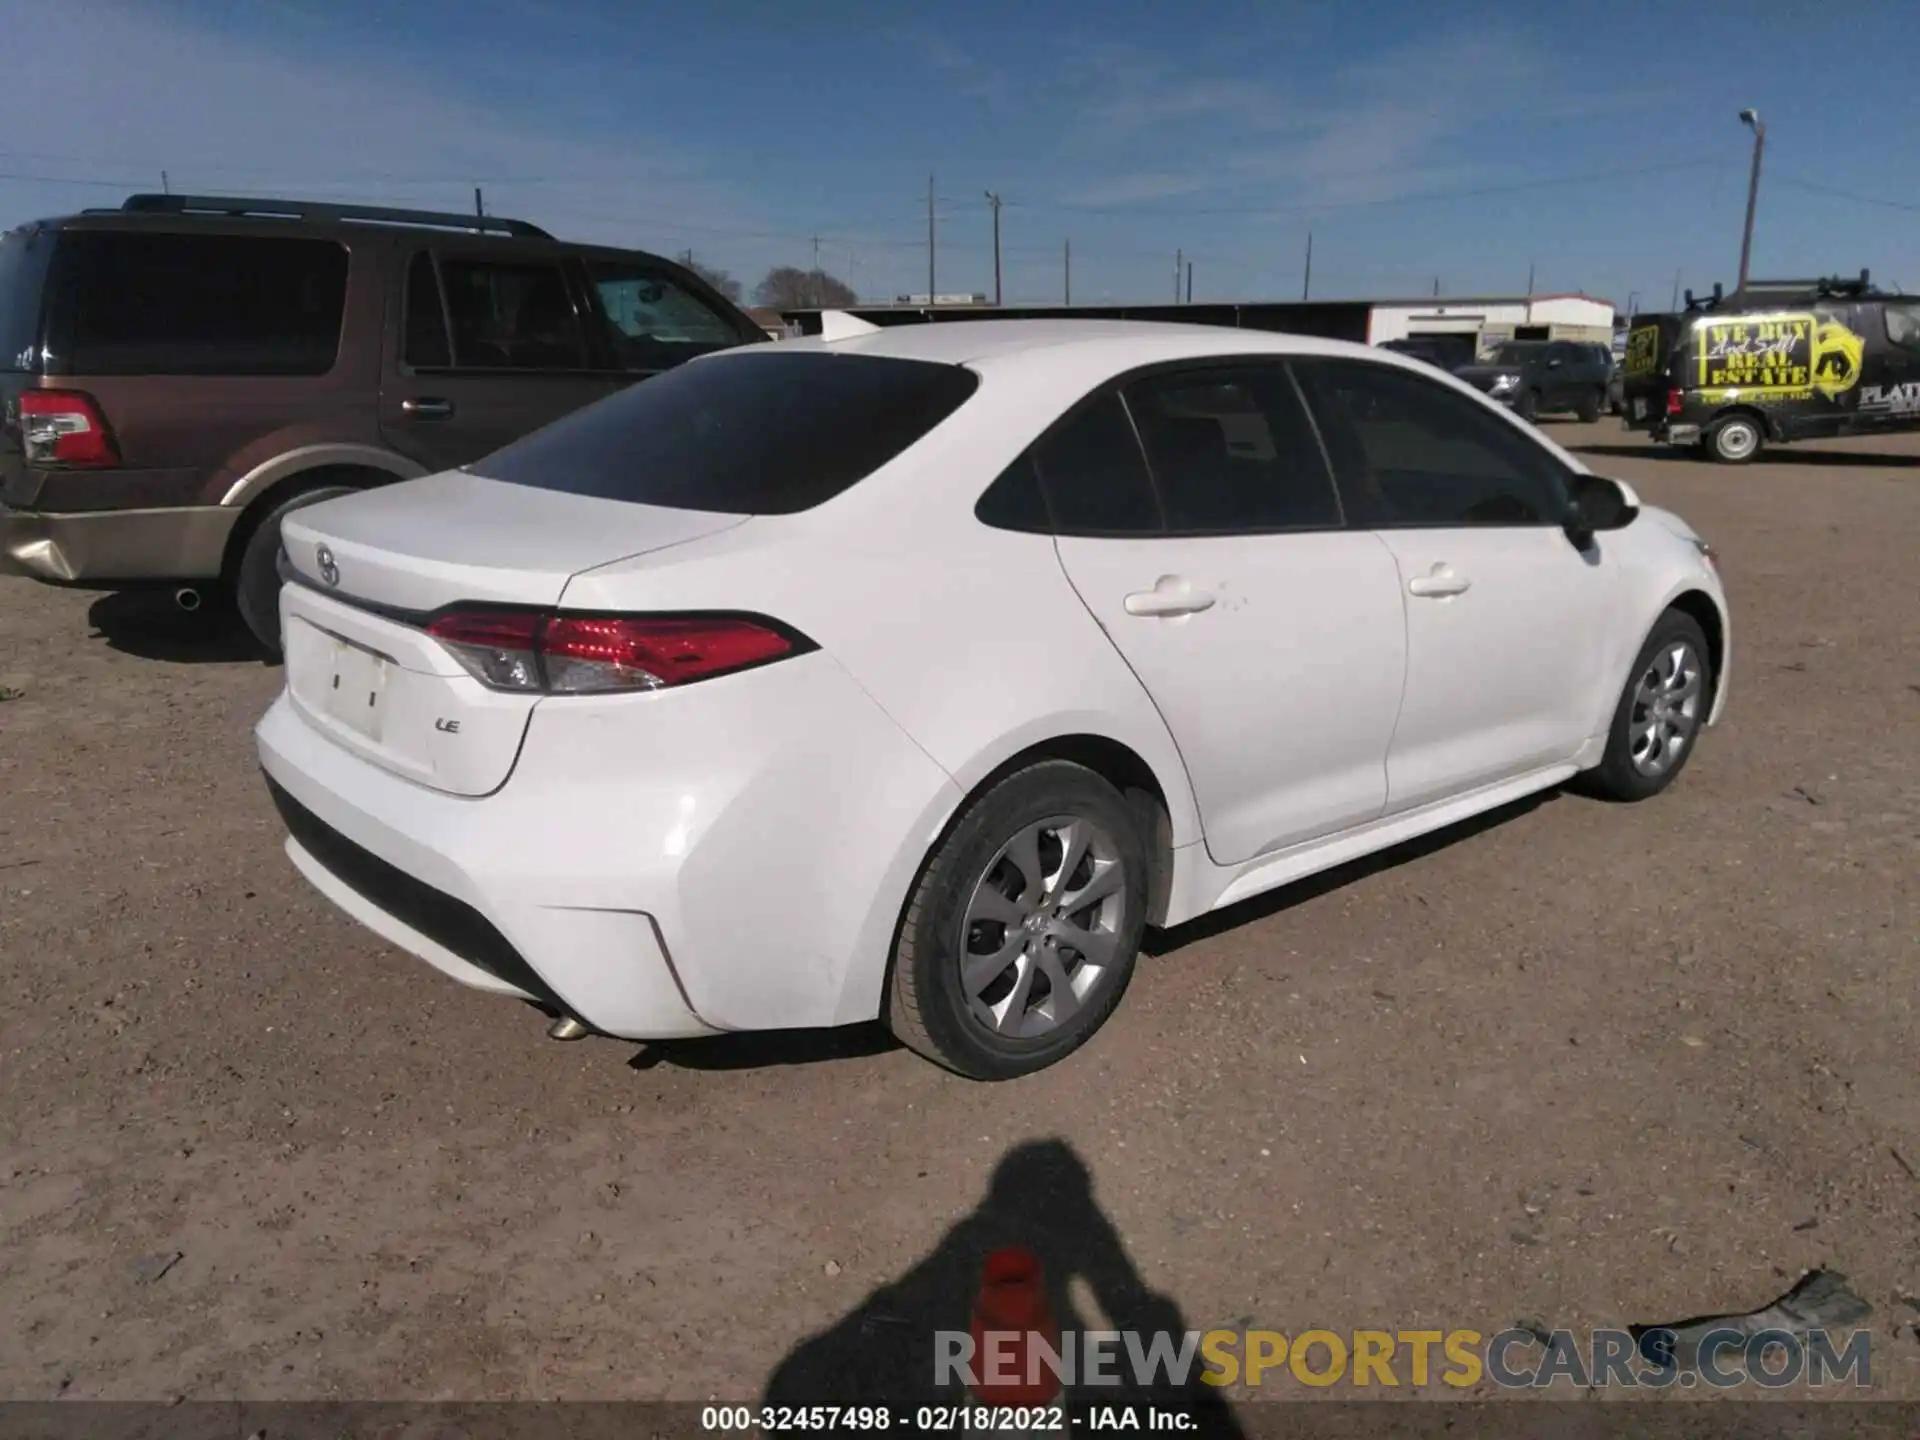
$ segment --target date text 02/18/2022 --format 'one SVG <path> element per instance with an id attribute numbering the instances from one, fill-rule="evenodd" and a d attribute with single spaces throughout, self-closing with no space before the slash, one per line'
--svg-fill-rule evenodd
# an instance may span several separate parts
<path id="1" fill-rule="evenodd" d="M 895 1430 L 910 1434 L 1008 1434 L 1059 1435 L 1069 1431 L 1153 1431 L 1179 1433 L 1197 1429 L 1197 1420 L 1187 1412 L 1174 1408 L 1124 1405 L 1090 1406 L 1082 1411 L 1059 1405 L 1020 1407 L 955 1404 L 920 1406 L 909 1412 L 882 1405 L 846 1406 L 706 1406 L 701 1413 L 703 1430 L 740 1433 L 757 1430 L 765 1434 L 864 1431 L 883 1433 Z"/>

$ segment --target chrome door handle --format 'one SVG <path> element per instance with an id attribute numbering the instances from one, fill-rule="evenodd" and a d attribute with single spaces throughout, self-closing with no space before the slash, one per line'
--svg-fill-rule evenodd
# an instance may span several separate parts
<path id="1" fill-rule="evenodd" d="M 1448 565 L 1435 565 L 1431 574 L 1417 577 L 1408 582 L 1408 591 L 1414 596 L 1432 598 L 1446 598 L 1464 593 L 1471 588 L 1471 581 L 1454 573 Z"/>
<path id="2" fill-rule="evenodd" d="M 401 408 L 404 413 L 415 418 L 444 418 L 452 415 L 454 407 L 450 401 L 438 398 L 410 398 L 403 401 Z"/>
<path id="3" fill-rule="evenodd" d="M 1163 577 L 1153 590 L 1128 594 L 1124 599 L 1124 609 L 1129 615 L 1151 617 L 1176 617 L 1200 612 L 1213 607 L 1216 598 L 1211 593 L 1194 589 L 1186 582 L 1175 577 Z"/>

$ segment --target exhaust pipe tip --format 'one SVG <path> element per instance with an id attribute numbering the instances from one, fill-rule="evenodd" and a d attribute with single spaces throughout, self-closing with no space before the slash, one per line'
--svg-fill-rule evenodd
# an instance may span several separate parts
<path id="1" fill-rule="evenodd" d="M 202 598 L 199 589 L 192 587 L 180 587 L 174 592 L 173 599 L 177 608 L 183 612 L 192 613 L 201 608 Z"/>
<path id="2" fill-rule="evenodd" d="M 562 1016 L 554 1019 L 547 1029 L 548 1038 L 558 1041 L 571 1041 L 583 1038 L 592 1033 L 584 1023 L 572 1016 Z"/>

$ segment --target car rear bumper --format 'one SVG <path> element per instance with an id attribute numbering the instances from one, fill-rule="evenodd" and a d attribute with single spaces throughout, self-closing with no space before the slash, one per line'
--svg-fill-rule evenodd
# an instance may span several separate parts
<path id="1" fill-rule="evenodd" d="M 0 572 L 22 575 L 56 584 L 81 584 L 214 579 L 221 573 L 227 543 L 240 512 L 232 508 L 198 506 L 151 509 L 56 513 L 0 508 Z"/>
<path id="2" fill-rule="evenodd" d="M 827 655 L 815 654 L 678 692 L 548 700 L 537 705 L 511 778 L 486 798 L 456 796 L 389 772 L 330 741 L 282 694 L 256 729 L 260 758 L 290 831 L 288 855 L 321 892 L 382 937 L 471 986 L 535 1000 L 609 1034 L 643 1041 L 739 1030 L 837 1025 L 876 1017 L 898 912 L 923 856 L 959 797 L 951 782 Z"/>

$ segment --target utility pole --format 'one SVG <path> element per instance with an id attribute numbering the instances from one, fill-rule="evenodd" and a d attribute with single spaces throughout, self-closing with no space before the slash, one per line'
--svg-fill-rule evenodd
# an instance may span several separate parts
<path id="1" fill-rule="evenodd" d="M 1185 273 L 1185 303 L 1192 304 L 1193 262 L 1189 260 L 1186 264 Z"/>
<path id="2" fill-rule="evenodd" d="M 475 214 L 477 219 L 484 219 L 485 214 L 483 203 L 481 187 L 476 186 L 474 190 L 474 196 Z"/>
<path id="3" fill-rule="evenodd" d="M 161 172 L 163 194 L 170 194 L 170 186 L 168 173 L 164 168 Z"/>
<path id="4" fill-rule="evenodd" d="M 1754 141 L 1748 194 L 1736 292 L 1743 292 L 1748 285 L 1749 265 L 1766 128 L 1757 110 L 1745 109 L 1740 112 L 1740 120 L 1754 131 Z"/>
<path id="5" fill-rule="evenodd" d="M 936 274 L 935 201 L 935 178 L 930 172 L 927 195 L 927 219 L 928 303 L 929 307 L 933 306 L 936 290 Z"/>
<path id="6" fill-rule="evenodd" d="M 1174 301 L 1177 305 L 1180 300 L 1183 265 L 1183 251 L 1177 248 L 1173 278 L 1173 295 Z"/>
<path id="7" fill-rule="evenodd" d="M 1440 294 L 1440 278 L 1436 275 L 1433 281 L 1433 296 L 1437 298 Z"/>
<path id="8" fill-rule="evenodd" d="M 1310 295 L 1311 273 L 1313 245 L 1313 236 L 1311 231 L 1308 232 L 1306 247 L 1305 268 L 1303 282 L 1302 301 L 1306 301 Z"/>
<path id="9" fill-rule="evenodd" d="M 1534 262 L 1530 261 L 1526 293 L 1529 299 L 1533 296 L 1535 288 L 1535 266 Z"/>
<path id="10" fill-rule="evenodd" d="M 988 190 L 985 195 L 992 211 L 992 225 L 994 268 L 994 304 L 998 308 L 1002 302 L 1002 274 L 1000 232 L 1000 213 L 1002 198 L 997 194 Z"/>
<path id="11" fill-rule="evenodd" d="M 1670 311 L 1678 312 L 1680 304 L 1680 285 L 1682 273 L 1680 269 L 1676 269 L 1673 285 L 1670 307 Z"/>
<path id="12" fill-rule="evenodd" d="M 1071 305 L 1071 241 L 1068 237 L 1064 242 L 1063 295 L 1063 304 Z"/>
<path id="13" fill-rule="evenodd" d="M 816 235 L 811 238 L 813 258 L 812 270 L 817 274 L 820 270 L 820 252 L 821 238 Z"/>

